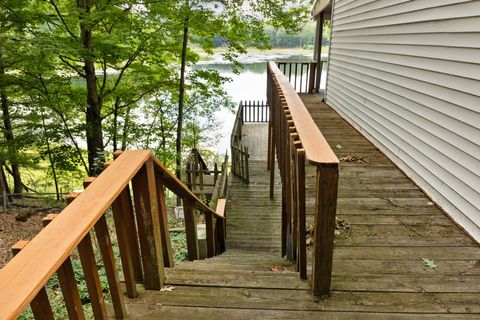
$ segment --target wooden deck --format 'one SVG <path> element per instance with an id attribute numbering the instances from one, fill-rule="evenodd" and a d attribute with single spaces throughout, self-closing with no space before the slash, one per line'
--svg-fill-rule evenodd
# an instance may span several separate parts
<path id="1" fill-rule="evenodd" d="M 330 297 L 318 298 L 310 295 L 308 282 L 300 280 L 297 273 L 287 272 L 293 267 L 280 256 L 280 210 L 281 198 L 278 176 L 274 201 L 268 199 L 268 173 L 265 159 L 255 156 L 256 160 L 250 162 L 251 183 L 247 185 L 235 177 L 231 177 L 227 217 L 227 252 L 218 257 L 202 261 L 180 263 L 167 271 L 167 283 L 175 287 L 173 291 L 159 292 L 151 291 L 141 294 L 139 299 L 128 301 L 127 308 L 131 319 L 374 319 L 480 319 L 480 248 L 468 237 L 378 150 L 327 106 L 312 96 L 303 96 L 305 104 L 339 158 L 345 161 L 341 163 L 337 217 L 343 222 L 336 239 L 334 255 L 332 293 Z M 308 189 L 311 196 L 308 213 L 311 220 L 313 201 L 313 170 L 309 171 Z M 421 258 L 432 260 L 438 265 L 438 270 L 427 268 Z M 265 141 L 247 140 L 255 146 L 265 145 Z"/>

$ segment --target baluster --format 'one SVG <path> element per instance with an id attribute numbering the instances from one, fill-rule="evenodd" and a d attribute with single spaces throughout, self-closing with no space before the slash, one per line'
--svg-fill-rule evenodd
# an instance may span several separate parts
<path id="1" fill-rule="evenodd" d="M 74 320 L 81 320 L 85 318 L 79 293 L 76 281 L 75 276 L 70 257 L 68 256 L 57 271 L 57 274 L 62 293 L 64 300 L 65 305 L 69 319 Z M 56 218 L 57 214 L 50 214 L 41 220 L 45 228 L 52 221 Z"/>
<path id="2" fill-rule="evenodd" d="M 54 316 L 45 287 L 42 287 L 31 302 L 30 306 L 35 319 L 40 320 L 54 320 Z M 14 244 L 11 249 L 13 256 L 15 256 L 30 242 L 25 240 L 21 240 Z"/>
<path id="3" fill-rule="evenodd" d="M 299 234 L 298 242 L 299 246 L 298 251 L 298 255 L 297 264 L 301 279 L 307 279 L 306 239 L 306 207 L 305 184 L 305 149 L 299 148 L 296 153 L 297 177 L 297 200 L 298 208 L 297 206 L 298 218 L 298 236 Z"/>
<path id="4" fill-rule="evenodd" d="M 184 215 L 184 219 L 186 231 L 188 258 L 189 262 L 190 261 L 198 260 L 198 254 L 197 227 L 196 222 L 195 209 L 192 202 L 189 200 L 184 199 L 183 201 Z"/>
<path id="5" fill-rule="evenodd" d="M 100 281 L 90 233 L 87 233 L 78 245 L 77 249 L 79 254 L 85 280 L 93 312 L 95 319 L 107 319 L 108 317 L 105 304 L 104 297 Z M 81 193 L 71 192 L 66 199 L 68 204 L 72 203 Z"/>
<path id="6" fill-rule="evenodd" d="M 289 74 L 288 72 L 289 81 L 291 84 L 292 69 L 292 63 L 288 63 L 289 67 Z"/>
<path id="7" fill-rule="evenodd" d="M 248 163 L 249 159 L 248 147 L 246 145 L 244 148 L 245 166 L 245 179 L 248 184 L 249 182 L 249 167 Z"/>
<path id="8" fill-rule="evenodd" d="M 122 319 L 126 316 L 126 312 L 118 274 L 118 269 L 116 265 L 111 240 L 108 229 L 108 225 L 104 214 L 102 215 L 97 222 L 94 227 L 99 246 L 102 256 L 109 286 L 116 319 Z M 84 188 L 86 188 L 93 182 L 95 178 L 91 177 L 84 180 L 83 183 Z"/>
<path id="9" fill-rule="evenodd" d="M 311 62 L 310 65 L 310 71 L 309 82 L 308 93 L 312 94 L 314 90 L 315 85 L 316 69 L 316 62 Z"/>
<path id="10" fill-rule="evenodd" d="M 217 165 L 218 158 L 215 159 L 214 168 L 214 182 L 213 184 L 215 185 L 217 181 L 219 172 L 218 171 L 218 163 Z"/>
<path id="11" fill-rule="evenodd" d="M 144 285 L 146 289 L 155 290 L 159 290 L 163 287 L 165 279 L 163 253 L 160 235 L 160 224 L 158 212 L 158 207 L 153 162 L 150 158 L 139 171 L 133 179 L 132 182 L 134 193 L 135 210 L 137 215 L 138 230 L 144 274 Z"/>
<path id="12" fill-rule="evenodd" d="M 302 93 L 303 91 L 302 92 L 303 80 L 303 71 L 304 63 L 301 63 L 300 66 L 301 67 L 300 70 L 300 77 L 299 92 Z"/>

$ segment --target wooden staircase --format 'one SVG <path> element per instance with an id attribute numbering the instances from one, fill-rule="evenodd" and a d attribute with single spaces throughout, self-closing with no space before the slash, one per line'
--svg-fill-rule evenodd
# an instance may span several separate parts
<path id="1" fill-rule="evenodd" d="M 249 161 L 251 176 L 249 185 L 234 175 L 230 175 L 229 198 L 227 205 L 228 218 L 227 231 L 227 251 L 221 255 L 209 259 L 178 263 L 172 269 L 166 269 L 166 283 L 173 291 L 145 291 L 140 294 L 138 299 L 127 301 L 127 311 L 130 319 L 236 319 L 256 318 L 281 319 L 294 314 L 283 310 L 303 310 L 306 303 L 314 310 L 320 310 L 320 305 L 315 302 L 316 298 L 311 295 L 309 283 L 299 278 L 294 266 L 280 256 L 281 244 L 281 189 L 277 188 L 273 200 L 269 199 L 269 173 L 266 169 L 266 161 Z M 308 313 L 302 311 L 298 316 L 309 318 Z"/>

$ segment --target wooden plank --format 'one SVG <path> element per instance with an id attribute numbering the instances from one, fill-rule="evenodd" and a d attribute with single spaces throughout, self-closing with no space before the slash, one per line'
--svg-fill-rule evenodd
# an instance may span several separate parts
<path id="1" fill-rule="evenodd" d="M 148 292 L 134 303 L 145 305 L 152 305 L 161 300 L 163 306 L 226 308 L 234 309 L 312 311 L 323 312 L 327 311 L 352 312 L 428 313 L 445 314 L 462 314 L 468 310 L 472 313 L 480 313 L 480 293 L 392 293 L 388 295 L 382 292 L 332 292 L 331 298 L 322 300 L 318 299 L 312 299 L 307 290 L 291 290 L 285 289 L 281 290 L 248 288 L 224 288 L 177 286 L 175 290 L 167 294 L 159 292 Z M 376 301 L 376 303 L 364 303 L 367 301 Z M 213 297 L 223 297 L 217 300 Z"/>
<path id="2" fill-rule="evenodd" d="M 415 314 L 409 313 L 405 314 L 387 313 L 366 313 L 344 312 L 327 312 L 305 311 L 275 310 L 259 310 L 220 308 L 210 308 L 174 306 L 149 306 L 149 308 L 139 304 L 140 305 L 131 305 L 129 310 L 136 315 L 131 319 L 171 319 L 177 317 L 184 319 L 201 319 L 222 320 L 227 318 L 232 320 L 241 319 L 281 319 L 334 320 L 362 320 L 366 319 L 377 320 L 391 319 L 392 320 L 408 320 L 412 319 L 427 320 L 471 320 L 478 319 L 478 314 L 455 314 L 451 315 L 445 314 Z"/>
<path id="3" fill-rule="evenodd" d="M 98 219 L 107 209 L 143 164 L 151 155 L 151 151 L 128 151 L 123 154 L 107 169 L 73 203 L 63 210 L 61 214 L 32 240 L 29 245 L 7 264 L 0 272 L 0 300 L 2 304 L 0 311 L 0 318 L 8 318 L 17 316 L 33 298 L 36 292 L 43 287 L 55 271 L 59 269 L 62 264 Z M 35 261 L 34 265 L 31 261 Z"/>
<path id="4" fill-rule="evenodd" d="M 183 199 L 183 203 L 184 213 L 184 217 L 186 233 L 187 246 L 188 254 L 188 260 L 193 261 L 198 259 L 198 250 L 197 233 L 197 229 L 195 213 L 194 207 L 192 203 L 188 200 Z"/>
<path id="5" fill-rule="evenodd" d="M 31 309 L 35 319 L 38 320 L 53 320 L 54 316 L 45 287 L 42 287 L 36 295 L 30 304 Z M 24 249 L 29 242 L 25 240 L 21 240 L 13 245 L 11 249 L 13 256 L 17 255 L 20 251 Z"/>
<path id="6" fill-rule="evenodd" d="M 163 254 L 162 245 L 160 237 L 160 220 L 158 212 L 157 193 L 155 179 L 154 164 L 152 160 L 148 160 L 142 168 L 132 180 L 135 208 L 137 219 L 138 229 L 144 274 L 144 285 L 146 289 L 155 290 L 160 290 L 163 286 L 165 280 Z"/>
<path id="7" fill-rule="evenodd" d="M 168 214 L 166 206 L 166 201 L 164 187 L 159 175 L 155 169 L 155 174 L 157 193 L 157 202 L 159 206 L 160 233 L 163 251 L 164 259 L 164 263 L 166 267 L 174 267 L 174 261 L 172 249 L 171 244 L 169 228 L 168 223 Z"/>

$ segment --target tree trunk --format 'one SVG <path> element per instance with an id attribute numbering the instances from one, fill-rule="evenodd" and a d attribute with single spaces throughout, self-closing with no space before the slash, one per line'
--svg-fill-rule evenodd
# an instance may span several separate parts
<path id="1" fill-rule="evenodd" d="M 1 199 L 2 207 L 7 208 L 8 208 L 9 200 L 10 200 L 9 197 L 4 197 L 5 192 L 6 194 L 10 193 L 9 190 L 8 185 L 6 180 L 6 176 L 3 167 L 3 162 L 0 162 L 0 195 Z"/>
<path id="2" fill-rule="evenodd" d="M 119 103 L 119 98 L 116 98 L 115 104 L 114 106 L 114 110 L 113 129 L 113 137 L 112 141 L 113 147 L 113 151 L 117 151 L 118 149 L 118 123 Z"/>
<path id="3" fill-rule="evenodd" d="M 182 140 L 183 118 L 184 101 L 185 89 L 185 76 L 186 64 L 189 30 L 189 29 L 186 21 L 184 28 L 182 50 L 181 66 L 180 81 L 179 92 L 178 115 L 177 127 L 176 148 L 176 175 L 179 180 L 181 180 L 181 158 Z M 177 204 L 179 204 L 179 198 L 177 198 Z"/>
<path id="4" fill-rule="evenodd" d="M 125 116 L 123 129 L 122 136 L 122 143 L 121 150 L 126 150 L 127 146 L 128 131 L 130 119 L 130 113 L 131 109 L 129 108 L 127 108 L 126 114 Z"/>
<path id="5" fill-rule="evenodd" d="M 45 118 L 43 114 L 42 115 L 42 121 L 45 137 L 45 141 L 46 143 L 48 156 L 54 180 L 54 182 L 56 193 L 56 199 L 60 201 L 60 194 L 57 176 L 55 167 L 55 163 L 54 163 L 51 151 L 50 142 L 49 143 L 48 135 L 45 122 Z"/>
<path id="6" fill-rule="evenodd" d="M 12 144 L 14 143 L 14 137 L 11 120 L 10 114 L 9 101 L 4 89 L 3 88 L 0 94 L 1 98 L 1 103 L 3 116 L 4 132 L 4 136 L 7 143 L 11 166 L 12 170 L 12 174 L 14 182 L 14 193 L 22 193 L 22 184 L 21 177 L 17 160 L 17 152 Z M 0 70 L 0 75 L 5 75 L 5 69 L 2 67 Z"/>
<path id="7" fill-rule="evenodd" d="M 92 41 L 92 31 L 87 18 L 90 11 L 90 5 L 88 0 L 77 0 L 77 6 L 80 11 L 81 17 L 80 21 L 81 39 L 84 50 L 85 48 L 84 63 L 84 67 L 87 90 L 86 130 L 89 170 L 91 175 L 98 175 L 102 170 L 102 165 L 104 161 L 103 154 L 104 149 L 101 110 L 102 104 L 97 88 L 97 81 L 93 56 Z"/>

